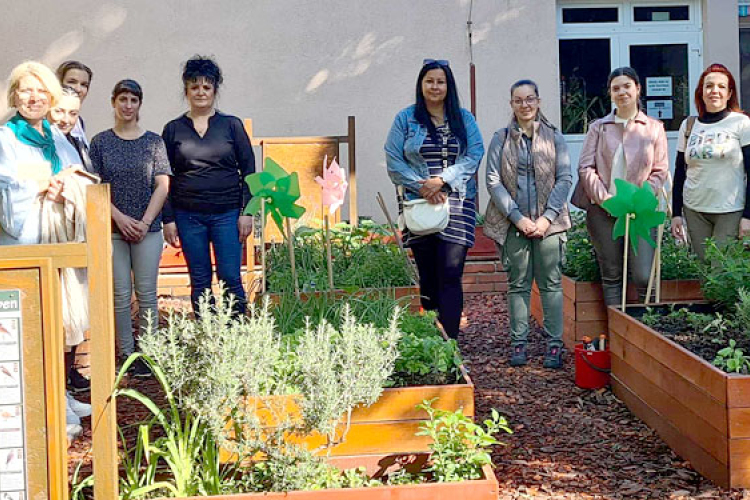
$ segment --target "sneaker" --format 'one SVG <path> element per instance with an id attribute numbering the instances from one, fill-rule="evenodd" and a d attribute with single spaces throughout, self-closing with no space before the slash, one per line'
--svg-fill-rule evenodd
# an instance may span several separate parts
<path id="1" fill-rule="evenodd" d="M 66 424 L 66 431 L 68 442 L 68 447 L 78 437 L 83 433 L 83 428 L 78 424 Z"/>
<path id="2" fill-rule="evenodd" d="M 521 366 L 526 365 L 528 361 L 526 351 L 526 345 L 520 344 L 513 347 L 513 351 L 510 360 L 510 366 Z"/>
<path id="3" fill-rule="evenodd" d="M 558 369 L 562 368 L 563 363 L 562 359 L 563 351 L 562 347 L 555 346 L 548 349 L 544 357 L 543 366 L 544 368 L 553 369 Z"/>
<path id="4" fill-rule="evenodd" d="M 130 366 L 129 371 L 131 376 L 137 378 L 148 378 L 152 376 L 151 370 L 145 362 L 141 358 L 137 358 Z"/>
<path id="5" fill-rule="evenodd" d="M 70 402 L 70 398 L 66 398 L 66 424 L 71 425 L 69 424 L 78 425 L 81 423 L 80 417 L 75 413 L 71 406 Z"/>
<path id="6" fill-rule="evenodd" d="M 80 374 L 77 369 L 71 368 L 68 374 L 68 390 L 73 393 L 86 392 L 90 390 L 90 381 Z"/>
<path id="7" fill-rule="evenodd" d="M 89 417 L 92 413 L 91 405 L 77 400 L 68 392 L 66 394 L 68 407 L 80 418 Z"/>

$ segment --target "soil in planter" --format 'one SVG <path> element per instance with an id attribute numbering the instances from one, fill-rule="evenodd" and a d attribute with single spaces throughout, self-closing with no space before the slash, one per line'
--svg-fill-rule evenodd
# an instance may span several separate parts
<path id="1" fill-rule="evenodd" d="M 738 327 L 725 321 L 722 324 L 716 315 L 717 310 L 710 304 L 686 304 L 671 306 L 663 306 L 647 308 L 640 307 L 627 310 L 628 314 L 635 318 L 640 320 L 664 336 L 710 363 L 715 359 L 717 351 L 728 345 L 729 339 L 733 339 L 737 342 L 737 346 L 746 352 L 750 351 L 750 338 Z M 695 316 L 696 314 L 710 316 L 713 320 L 717 320 L 713 324 Z M 682 311 L 681 315 L 673 313 L 677 311 Z M 727 327 L 722 332 L 721 327 Z"/>

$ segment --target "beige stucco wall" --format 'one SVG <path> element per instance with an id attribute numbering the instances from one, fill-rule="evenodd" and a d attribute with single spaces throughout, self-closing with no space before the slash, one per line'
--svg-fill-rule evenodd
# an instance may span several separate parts
<path id="1" fill-rule="evenodd" d="M 347 115 L 356 115 L 360 213 L 381 217 L 374 196 L 379 189 L 391 200 L 394 192 L 385 174 L 382 145 L 396 111 L 412 102 L 417 72 L 424 57 L 449 58 L 457 78 L 465 107 L 469 107 L 469 54 L 466 30 L 469 0 L 372 1 L 292 0 L 132 0 L 119 2 L 26 0 L 5 5 L 0 40 L 0 79 L 19 61 L 36 58 L 52 66 L 72 57 L 88 63 L 96 73 L 83 112 L 91 134 L 112 125 L 109 93 L 115 82 L 124 77 L 137 79 L 145 90 L 142 125 L 159 133 L 164 123 L 184 111 L 180 80 L 181 62 L 195 53 L 215 55 L 226 75 L 219 106 L 223 111 L 254 119 L 256 136 L 345 134 Z M 508 120 L 507 89 L 517 78 L 530 77 L 539 80 L 547 114 L 557 119 L 557 60 L 554 0 L 495 0 L 474 2 L 474 54 L 477 70 L 478 118 L 487 143 L 493 131 Z M 0 106 L 0 117 L 7 116 L 7 110 Z"/>
<path id="2" fill-rule="evenodd" d="M 739 35 L 739 29 L 738 4 L 737 0 L 703 0 L 703 28 L 704 52 L 703 57 L 704 67 L 712 63 L 722 63 L 735 75 L 738 85 L 740 84 Z"/>

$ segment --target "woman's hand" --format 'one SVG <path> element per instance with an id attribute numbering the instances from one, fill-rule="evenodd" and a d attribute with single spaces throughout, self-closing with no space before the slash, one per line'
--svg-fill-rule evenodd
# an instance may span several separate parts
<path id="1" fill-rule="evenodd" d="M 64 186 L 64 181 L 57 177 L 53 177 L 49 179 L 48 187 L 46 191 L 46 199 L 51 201 L 55 203 L 62 203 L 64 200 L 62 193 Z"/>
<path id="2" fill-rule="evenodd" d="M 739 231 L 739 236 L 740 238 L 744 238 L 746 236 L 750 236 L 750 219 L 746 218 L 743 217 L 740 222 Z"/>
<path id="3" fill-rule="evenodd" d="M 439 191 L 436 193 L 428 198 L 424 198 L 431 204 L 444 204 L 447 199 L 447 194 L 441 191 Z"/>
<path id="4" fill-rule="evenodd" d="M 522 217 L 515 226 L 527 237 L 533 237 L 533 236 L 537 229 L 537 224 L 527 217 Z"/>
<path id="5" fill-rule="evenodd" d="M 180 248 L 181 244 L 175 222 L 164 224 L 163 231 L 164 237 L 166 242 L 170 245 L 175 248 Z"/>
<path id="6" fill-rule="evenodd" d="M 252 233 L 253 227 L 253 217 L 245 215 L 240 215 L 237 222 L 239 233 L 239 239 L 240 243 L 244 243 L 248 237 Z"/>
<path id="7" fill-rule="evenodd" d="M 422 180 L 418 181 L 422 186 L 420 189 L 419 194 L 425 199 L 429 200 L 435 196 L 436 194 L 440 192 L 445 183 L 440 177 L 433 177 L 426 180 Z"/>
<path id="8" fill-rule="evenodd" d="M 671 232 L 674 238 L 679 242 L 687 244 L 686 230 L 682 216 L 677 216 L 672 218 L 671 225 Z M 742 228 L 742 222 L 740 225 L 740 232 Z"/>
<path id="9" fill-rule="evenodd" d="M 548 229 L 551 224 L 550 220 L 543 216 L 538 218 L 534 223 L 536 228 L 533 234 L 531 234 L 531 237 L 538 238 L 543 238 L 545 235 Z"/>
<path id="10" fill-rule="evenodd" d="M 113 219 L 119 231 L 126 241 L 131 242 L 140 242 L 145 234 L 140 222 L 131 217 L 120 212 L 118 213 L 113 213 Z M 144 230 L 147 231 L 148 227 Z"/>

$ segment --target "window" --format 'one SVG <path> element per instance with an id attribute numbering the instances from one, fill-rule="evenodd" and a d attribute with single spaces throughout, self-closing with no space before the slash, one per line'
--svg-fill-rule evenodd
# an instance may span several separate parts
<path id="1" fill-rule="evenodd" d="M 581 134 L 586 132 L 591 121 L 607 115 L 610 109 L 610 101 L 606 87 L 606 81 L 611 68 L 610 41 L 607 37 L 603 39 L 564 39 L 559 41 L 562 131 L 566 134 Z"/>
<path id="2" fill-rule="evenodd" d="M 739 35 L 741 75 L 740 74 L 741 98 L 741 106 L 744 108 L 750 108 L 750 6 L 745 4 L 739 6 L 739 23 L 740 31 Z"/>
<path id="3" fill-rule="evenodd" d="M 576 7 L 574 8 L 563 8 L 562 13 L 562 22 L 565 24 L 602 23 L 617 23 L 619 20 L 619 12 L 617 7 L 580 8 Z"/>
<path id="4" fill-rule="evenodd" d="M 634 22 L 659 22 L 682 21 L 689 21 L 690 17 L 689 6 L 685 5 L 680 6 L 644 7 L 634 7 Z"/>

